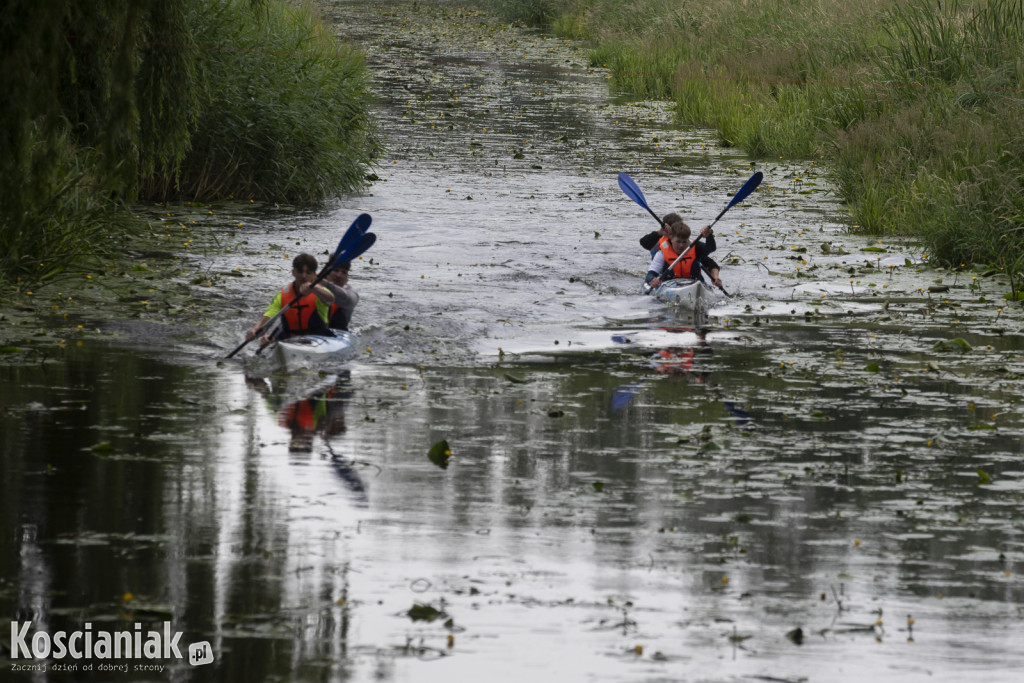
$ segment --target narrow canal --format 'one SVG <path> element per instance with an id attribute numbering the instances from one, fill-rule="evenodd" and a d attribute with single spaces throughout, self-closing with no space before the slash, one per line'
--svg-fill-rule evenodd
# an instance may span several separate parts
<path id="1" fill-rule="evenodd" d="M 318 211 L 227 203 L 208 206 L 144 207 L 165 250 L 141 254 L 117 322 L 79 312 L 44 322 L 57 343 L 27 345 L 34 324 L 9 317 L 0 364 L 3 499 L 0 505 L 0 608 L 35 632 L 157 630 L 169 621 L 184 645 L 208 642 L 215 659 L 209 666 L 161 658 L 159 671 L 74 671 L 17 671 L 24 659 L 0 659 L 4 680 L 712 681 L 1017 680 L 1022 669 L 1024 525 L 1021 310 L 1001 297 L 1009 288 L 997 273 L 930 268 L 919 247 L 848 234 L 824 169 L 809 159 L 752 163 L 740 150 L 720 148 L 710 131 L 676 129 L 668 102 L 638 102 L 608 89 L 608 75 L 580 46 L 500 23 L 480 12 L 437 3 L 339 2 L 323 5 L 340 33 L 367 51 L 388 151 L 368 192 Z M 352 267 L 360 354 L 346 366 L 283 371 L 248 351 L 223 360 L 289 276 L 291 256 L 329 251 L 361 212 L 371 213 L 378 244 Z M 701 318 L 679 314 L 637 293 L 648 260 L 638 242 L 654 221 L 618 189 L 617 174 L 630 173 L 657 214 L 678 211 L 695 228 L 710 222 L 755 169 L 765 173 L 763 186 L 716 225 L 721 275 L 730 294 Z M 75 289 L 76 301 L 110 299 L 109 282 L 98 276 Z M 146 278 L 172 253 L 176 275 L 161 282 Z M 2 629 L 0 645 L 10 653 L 18 638 Z M 79 325 L 100 332 L 75 339 Z"/>

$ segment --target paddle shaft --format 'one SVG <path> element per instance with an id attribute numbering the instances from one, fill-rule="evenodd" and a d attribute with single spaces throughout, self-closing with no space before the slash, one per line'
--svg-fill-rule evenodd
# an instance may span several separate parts
<path id="1" fill-rule="evenodd" d="M 247 339 L 232 351 L 226 358 L 230 359 L 251 341 L 259 337 L 265 330 L 269 330 L 283 314 L 293 306 L 299 299 L 298 292 L 296 292 L 296 298 L 291 302 L 279 311 L 259 328 L 251 339 Z M 310 286 L 311 292 L 326 276 L 330 272 L 331 264 L 325 266 L 314 280 Z"/>

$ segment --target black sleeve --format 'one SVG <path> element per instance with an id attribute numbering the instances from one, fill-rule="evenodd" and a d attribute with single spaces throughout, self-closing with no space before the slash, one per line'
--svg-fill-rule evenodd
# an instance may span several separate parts
<path id="1" fill-rule="evenodd" d="M 705 239 L 705 254 L 710 254 L 717 250 L 717 246 L 713 232 L 712 234 Z"/>
<path id="2" fill-rule="evenodd" d="M 660 239 L 660 235 L 659 231 L 654 231 L 640 238 L 640 244 L 645 250 L 650 251 L 655 247 Z"/>

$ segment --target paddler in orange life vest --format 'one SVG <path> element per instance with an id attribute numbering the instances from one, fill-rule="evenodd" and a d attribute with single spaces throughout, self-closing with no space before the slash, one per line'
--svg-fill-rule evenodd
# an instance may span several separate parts
<path id="1" fill-rule="evenodd" d="M 713 233 L 708 225 L 701 230 L 701 235 L 706 242 L 697 242 L 688 250 L 691 229 L 682 221 L 667 226 L 666 230 L 668 234 L 659 240 L 658 249 L 651 262 L 645 281 L 655 288 L 665 281 L 677 278 L 691 278 L 703 281 L 701 265 L 703 261 L 708 267 L 709 274 L 715 286 L 722 287 L 722 282 L 719 276 L 719 266 L 707 256 L 717 248 Z M 680 255 L 684 254 L 671 270 L 663 273 Z"/>
<path id="2" fill-rule="evenodd" d="M 317 263 L 314 256 L 304 253 L 295 257 L 292 270 L 294 282 L 284 287 L 276 296 L 260 320 L 246 332 L 246 340 L 254 339 L 264 325 L 287 305 L 295 301 L 280 319 L 282 323 L 280 331 L 273 335 L 273 340 L 297 335 L 312 334 L 333 336 L 328 327 L 328 322 L 330 307 L 334 302 L 334 295 L 327 289 L 319 285 L 311 290 L 310 286 L 316 278 Z M 265 335 L 264 339 L 269 342 L 270 335 Z"/>

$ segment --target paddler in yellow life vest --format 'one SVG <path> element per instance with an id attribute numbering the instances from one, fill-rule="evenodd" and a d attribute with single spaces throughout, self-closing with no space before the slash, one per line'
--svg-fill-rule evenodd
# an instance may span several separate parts
<path id="1" fill-rule="evenodd" d="M 708 225 L 701 230 L 701 236 L 705 238 L 705 243 L 697 242 L 687 250 L 691 233 L 690 227 L 681 221 L 667 226 L 667 235 L 661 238 L 658 244 L 658 249 L 651 262 L 645 281 L 655 289 L 665 281 L 678 278 L 691 278 L 703 281 L 701 273 L 702 262 L 708 266 L 708 271 L 713 283 L 719 287 L 723 286 L 719 274 L 719 267 L 708 255 L 717 249 L 713 233 Z M 671 270 L 666 269 L 675 262 Z M 675 261 L 683 253 L 683 258 Z"/>
<path id="2" fill-rule="evenodd" d="M 317 263 L 315 257 L 309 254 L 303 253 L 293 259 L 293 274 L 294 282 L 284 287 L 276 296 L 259 321 L 245 333 L 247 341 L 255 338 L 263 326 L 283 308 L 294 302 L 281 318 L 282 322 L 281 329 L 271 338 L 269 334 L 270 330 L 263 330 L 265 340 L 279 339 L 297 335 L 312 334 L 333 336 L 328 327 L 328 322 L 330 307 L 334 302 L 334 295 L 323 286 L 309 287 L 316 278 Z"/>

